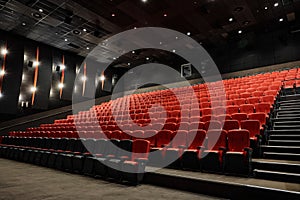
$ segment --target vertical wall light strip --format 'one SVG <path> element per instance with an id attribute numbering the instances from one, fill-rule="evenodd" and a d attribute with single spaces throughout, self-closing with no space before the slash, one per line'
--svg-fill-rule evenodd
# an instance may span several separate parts
<path id="1" fill-rule="evenodd" d="M 1 69 L 3 73 L 3 74 L 0 75 L 0 94 L 2 94 L 3 80 L 5 75 L 6 61 L 7 54 L 5 53 L 3 56 L 3 60 L 2 69 Z M 6 42 L 5 49 L 7 49 L 7 44 Z"/>
<path id="2" fill-rule="evenodd" d="M 84 68 L 83 77 L 83 81 L 82 96 L 86 95 L 85 94 L 85 91 L 87 78 L 86 73 L 87 75 L 87 65 L 88 64 L 84 63 Z"/>
<path id="3" fill-rule="evenodd" d="M 32 91 L 32 105 L 34 105 L 36 92 L 37 82 L 38 78 L 39 62 L 39 47 L 37 47 L 36 54 L 36 63 L 34 75 L 34 80 L 33 87 L 36 89 Z"/>
<path id="4" fill-rule="evenodd" d="M 60 91 L 60 100 L 62 97 L 63 89 L 65 74 L 65 67 L 62 69 L 62 73 L 60 83 L 61 84 Z M 62 63 L 62 65 L 65 66 L 65 58 L 63 54 Z"/>
<path id="5" fill-rule="evenodd" d="M 102 91 L 104 89 L 104 85 L 105 81 L 104 79 L 100 82 L 102 82 Z M 104 77 L 104 71 L 103 72 L 102 70 L 101 77 Z"/>

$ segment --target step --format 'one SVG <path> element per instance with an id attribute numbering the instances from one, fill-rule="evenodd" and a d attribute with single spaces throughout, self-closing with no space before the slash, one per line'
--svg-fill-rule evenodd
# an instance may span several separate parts
<path id="1" fill-rule="evenodd" d="M 272 140 L 300 140 L 300 135 L 270 135 L 269 139 Z"/>
<path id="2" fill-rule="evenodd" d="M 300 95 L 288 95 L 284 96 L 280 96 L 279 98 L 281 103 L 282 102 L 297 101 L 300 101 Z"/>
<path id="3" fill-rule="evenodd" d="M 300 146 L 300 140 L 269 140 L 268 143 L 269 141 L 269 145 L 274 146 Z"/>
<path id="4" fill-rule="evenodd" d="M 277 116 L 286 115 L 293 115 L 291 114 L 296 115 L 300 115 L 300 110 L 278 110 L 277 112 Z"/>
<path id="5" fill-rule="evenodd" d="M 300 174 L 300 161 L 279 160 L 260 159 L 253 159 L 252 163 L 253 165 L 253 169 L 265 170 L 276 171 Z"/>
<path id="6" fill-rule="evenodd" d="M 300 126 L 300 121 L 282 121 L 280 122 L 274 122 L 274 126 L 298 126 L 296 125 Z"/>
<path id="7" fill-rule="evenodd" d="M 279 110 L 292 109 L 300 109 L 300 104 L 296 104 L 292 105 L 286 105 L 288 106 L 284 105 L 281 105 L 279 108 Z"/>
<path id="8" fill-rule="evenodd" d="M 291 126 L 285 125 L 287 126 L 273 126 L 273 130 L 299 130 L 300 129 L 300 125 L 295 125 Z"/>
<path id="9" fill-rule="evenodd" d="M 255 169 L 254 172 L 256 178 L 264 179 L 275 180 L 279 181 L 286 182 L 300 183 L 300 174 L 291 173 L 281 172 L 274 171 L 260 170 Z"/>
<path id="10" fill-rule="evenodd" d="M 266 145 L 262 145 L 261 147 L 263 152 L 272 152 L 281 153 L 285 153 L 300 154 L 300 147 L 298 146 L 274 146 Z"/>
<path id="11" fill-rule="evenodd" d="M 291 118 L 296 117 L 294 118 L 299 118 L 300 116 L 299 114 L 277 114 L 276 118 Z"/>
<path id="12" fill-rule="evenodd" d="M 267 159 L 284 160 L 296 161 L 300 161 L 300 154 L 289 153 L 285 153 L 271 152 L 264 152 L 263 155 L 264 158 Z"/>
<path id="13" fill-rule="evenodd" d="M 300 129 L 296 129 L 298 130 L 269 130 L 266 132 L 270 135 L 300 135 Z"/>
<path id="14" fill-rule="evenodd" d="M 300 121 L 300 116 L 298 117 L 285 117 L 275 118 L 271 118 L 271 121 L 276 122 L 283 122 L 290 121 L 288 122 L 296 121 Z"/>

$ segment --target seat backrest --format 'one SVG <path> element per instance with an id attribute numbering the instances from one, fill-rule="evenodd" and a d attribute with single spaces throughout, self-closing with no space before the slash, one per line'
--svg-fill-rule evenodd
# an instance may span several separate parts
<path id="1" fill-rule="evenodd" d="M 227 114 L 231 115 L 235 113 L 238 113 L 239 111 L 239 106 L 235 106 L 237 105 L 233 106 L 227 106 L 226 111 L 227 109 Z"/>
<path id="2" fill-rule="evenodd" d="M 150 142 L 150 146 L 152 147 L 156 146 L 156 136 L 157 132 L 153 130 L 146 130 L 144 133 L 144 140 L 146 140 Z"/>
<path id="3" fill-rule="evenodd" d="M 157 147 L 161 147 L 168 146 L 168 145 L 171 141 L 172 136 L 172 132 L 168 130 L 162 130 L 158 132 L 156 136 L 156 143 Z"/>
<path id="4" fill-rule="evenodd" d="M 209 130 L 207 133 L 207 149 L 210 150 L 219 150 L 220 147 L 226 148 L 227 150 L 227 131 L 223 130 Z"/>
<path id="5" fill-rule="evenodd" d="M 253 114 L 249 114 L 248 117 L 249 120 L 259 120 L 260 122 L 260 124 L 261 126 L 266 124 L 266 114 L 264 113 L 251 113 Z"/>
<path id="6" fill-rule="evenodd" d="M 206 130 L 206 132 L 209 128 L 212 129 L 222 129 L 221 124 L 219 121 L 211 120 L 212 121 L 205 122 L 204 126 L 204 130 Z"/>
<path id="7" fill-rule="evenodd" d="M 249 131 L 250 133 L 250 137 L 252 138 L 256 136 L 256 135 L 260 135 L 260 122 L 257 120 L 246 120 L 241 122 L 241 129 L 244 129 Z"/>
<path id="8" fill-rule="evenodd" d="M 250 146 L 250 134 L 248 130 L 240 129 L 242 130 L 233 130 L 229 131 L 227 135 L 228 141 L 228 151 L 237 152 L 243 152 L 244 150 L 244 148 L 249 148 Z"/>
<path id="9" fill-rule="evenodd" d="M 130 160 L 131 156 L 133 141 L 131 140 L 121 140 L 119 144 L 119 148 L 117 157 L 127 156 Z"/>
<path id="10" fill-rule="evenodd" d="M 206 131 L 204 130 L 193 130 L 187 134 L 187 144 L 189 145 L 189 149 L 197 149 L 199 147 L 204 146 L 204 144 L 206 137 Z"/>
<path id="11" fill-rule="evenodd" d="M 132 161 L 135 161 L 135 159 L 140 158 L 144 159 L 148 159 L 149 154 L 150 150 L 150 142 L 146 140 L 138 139 L 134 141 L 133 140 L 132 149 Z"/>
<path id="12" fill-rule="evenodd" d="M 237 120 L 227 120 L 224 122 L 223 129 L 223 130 L 230 131 L 228 130 L 238 129 L 240 128 L 239 121 Z"/>
<path id="13" fill-rule="evenodd" d="M 186 148 L 187 144 L 187 137 L 188 131 L 185 131 L 181 130 L 179 131 L 178 131 L 172 140 L 172 146 L 173 148 L 177 148 L 181 146 L 185 146 Z"/>
<path id="14" fill-rule="evenodd" d="M 244 120 L 247 120 L 247 114 L 245 113 L 234 113 L 236 114 L 232 114 L 231 118 L 232 116 L 232 120 L 238 120 L 239 122 L 239 123 Z"/>
<path id="15" fill-rule="evenodd" d="M 254 113 L 254 105 L 252 104 L 242 104 L 244 105 L 240 105 L 240 113 L 246 113 L 247 114 Z"/>
<path id="16" fill-rule="evenodd" d="M 259 104 L 255 104 L 255 109 L 257 113 L 260 112 L 262 112 L 266 114 L 270 113 L 270 111 L 271 105 L 268 103 L 257 103 Z"/>

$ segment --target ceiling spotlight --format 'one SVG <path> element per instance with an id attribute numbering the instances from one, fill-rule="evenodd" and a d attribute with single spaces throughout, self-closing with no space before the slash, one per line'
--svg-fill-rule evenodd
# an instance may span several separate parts
<path id="1" fill-rule="evenodd" d="M 278 7 L 279 5 L 279 3 L 277 1 L 275 4 L 274 2 L 274 7 Z"/>
<path id="2" fill-rule="evenodd" d="M 86 76 L 82 76 L 81 79 L 82 81 L 86 81 L 87 79 L 87 77 Z"/>
<path id="3" fill-rule="evenodd" d="M 32 12 L 32 16 L 36 18 L 42 18 L 41 14 L 37 12 L 33 13 Z"/>
<path id="4" fill-rule="evenodd" d="M 137 27 L 134 27 L 134 29 L 137 29 Z"/>
<path id="5" fill-rule="evenodd" d="M 111 16 L 114 17 L 116 16 L 113 12 Z"/>
<path id="6" fill-rule="evenodd" d="M 233 20 L 233 18 L 229 18 L 229 22 L 232 22 Z"/>
<path id="7" fill-rule="evenodd" d="M 58 86 L 59 90 L 60 89 L 64 88 L 64 84 L 63 83 L 59 83 Z"/>
<path id="8" fill-rule="evenodd" d="M 63 40 L 66 42 L 69 40 L 66 38 Z"/>
<path id="9" fill-rule="evenodd" d="M 263 8 L 266 10 L 268 10 L 268 7 L 266 6 Z"/>
<path id="10" fill-rule="evenodd" d="M 189 32 L 186 34 L 189 36 L 192 34 Z"/>
<path id="11" fill-rule="evenodd" d="M 280 17 L 279 22 L 283 22 L 284 20 L 285 19 L 281 18 Z"/>
<path id="12" fill-rule="evenodd" d="M 135 51 L 132 51 L 132 54 L 135 54 Z"/>
<path id="13" fill-rule="evenodd" d="M 148 58 L 147 56 L 146 60 L 150 60 L 149 56 Z"/>
<path id="14" fill-rule="evenodd" d="M 87 29 L 84 28 L 83 31 L 86 32 L 87 32 Z"/>
<path id="15" fill-rule="evenodd" d="M 22 22 L 22 26 L 26 26 L 26 22 Z"/>
<path id="16" fill-rule="evenodd" d="M 241 34 L 242 34 L 242 30 L 239 30 L 238 33 Z"/>
<path id="17" fill-rule="evenodd" d="M 39 9 L 39 12 L 43 13 L 43 9 Z"/>
<path id="18" fill-rule="evenodd" d="M 101 80 L 99 81 L 104 81 L 106 79 L 104 75 L 101 75 L 99 79 Z"/>
<path id="19" fill-rule="evenodd" d="M 33 86 L 30 88 L 30 90 L 32 93 L 37 91 L 37 88 Z"/>
<path id="20" fill-rule="evenodd" d="M 251 22 L 247 21 L 244 21 L 243 23 L 245 26 L 249 24 Z"/>
<path id="21" fill-rule="evenodd" d="M 175 53 L 177 51 L 175 49 L 171 52 Z"/>
<path id="22" fill-rule="evenodd" d="M 4 48 L 1 50 L 1 54 L 4 55 L 8 54 L 8 50 L 5 48 Z"/>
<path id="23" fill-rule="evenodd" d="M 128 66 L 132 65 L 130 64 L 132 63 L 128 63 Z"/>
<path id="24" fill-rule="evenodd" d="M 0 98 L 4 97 L 3 96 L 3 95 L 0 91 Z"/>
<path id="25" fill-rule="evenodd" d="M 167 17 L 167 14 L 165 12 L 164 17 Z"/>
<path id="26" fill-rule="evenodd" d="M 80 35 L 82 33 L 78 30 L 73 30 L 73 34 L 78 35 Z"/>
<path id="27" fill-rule="evenodd" d="M 1 70 L 0 73 L 1 76 L 4 76 L 5 74 L 5 70 Z"/>
<path id="28" fill-rule="evenodd" d="M 143 3 L 145 3 L 149 0 L 142 0 Z"/>
<path id="29" fill-rule="evenodd" d="M 88 50 L 91 48 L 87 47 L 85 48 Z"/>
<path id="30" fill-rule="evenodd" d="M 40 62 L 36 61 L 33 62 L 33 67 L 38 67 L 40 64 Z"/>

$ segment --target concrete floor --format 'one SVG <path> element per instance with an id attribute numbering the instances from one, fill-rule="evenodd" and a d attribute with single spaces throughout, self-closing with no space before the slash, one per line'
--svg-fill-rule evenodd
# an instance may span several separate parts
<path id="1" fill-rule="evenodd" d="M 219 199 L 215 198 L 191 193 L 168 189 L 147 185 L 143 185 L 136 187 L 125 186 L 101 180 L 63 172 L 9 160 L 0 159 L 0 200 L 52 200 L 57 199 L 61 200 L 74 199 L 85 199 L 126 200 L 128 199 L 133 200 L 145 199 L 166 200 L 183 199 L 196 200 L 208 200 Z"/>

